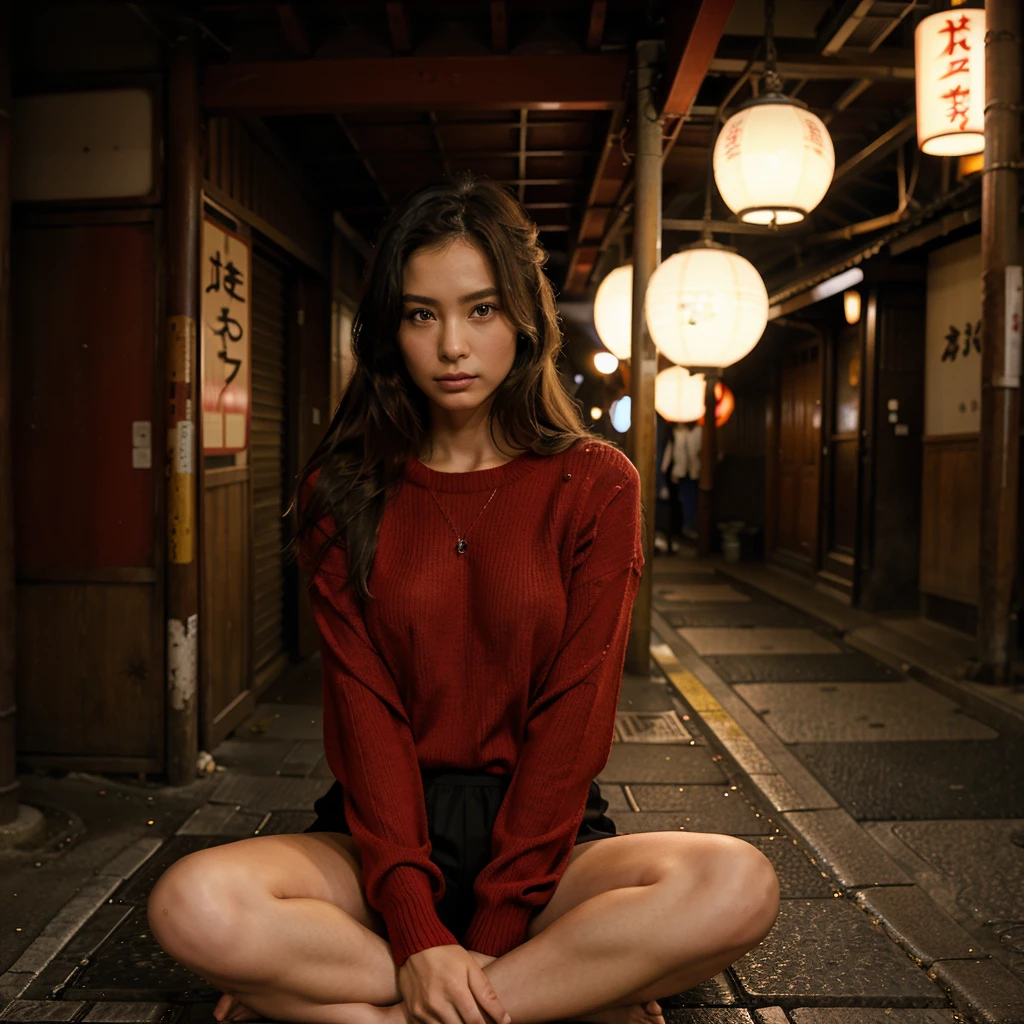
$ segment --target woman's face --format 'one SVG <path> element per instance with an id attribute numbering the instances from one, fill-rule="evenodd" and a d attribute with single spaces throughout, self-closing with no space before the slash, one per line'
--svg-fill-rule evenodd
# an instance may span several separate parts
<path id="1" fill-rule="evenodd" d="M 498 286 L 490 262 L 475 243 L 459 238 L 440 247 L 421 248 L 412 253 L 405 264 L 403 276 L 403 316 L 397 339 L 410 375 L 434 407 L 451 412 L 472 412 L 485 404 L 510 371 L 516 353 L 516 331 L 499 304 Z M 447 375 L 470 376 L 460 384 L 445 384 L 441 379 Z"/>

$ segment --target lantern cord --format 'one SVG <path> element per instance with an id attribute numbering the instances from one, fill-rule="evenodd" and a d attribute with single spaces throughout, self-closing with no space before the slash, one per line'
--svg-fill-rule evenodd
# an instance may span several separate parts
<path id="1" fill-rule="evenodd" d="M 765 0 L 764 8 L 765 18 L 765 71 L 762 77 L 762 82 L 765 93 L 780 93 L 782 89 L 782 81 L 776 70 L 777 52 L 774 39 L 774 21 L 775 5 L 774 0 Z"/>

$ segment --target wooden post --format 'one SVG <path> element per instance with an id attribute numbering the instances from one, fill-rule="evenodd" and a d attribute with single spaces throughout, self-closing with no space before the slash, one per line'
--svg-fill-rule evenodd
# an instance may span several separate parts
<path id="1" fill-rule="evenodd" d="M 661 248 L 662 157 L 662 120 L 654 103 L 658 69 L 662 60 L 663 44 L 659 41 L 639 41 L 636 50 L 637 91 L 634 227 L 633 236 L 633 276 L 630 391 L 631 401 L 631 458 L 640 475 L 642 508 L 644 513 L 643 550 L 647 566 L 636 598 L 627 653 L 627 670 L 646 678 L 650 671 L 650 647 L 656 490 L 656 416 L 654 404 L 654 381 L 657 370 L 657 353 L 646 326 L 645 297 L 649 279 L 660 262 Z"/>
<path id="2" fill-rule="evenodd" d="M 19 785 L 16 772 L 15 595 L 15 559 L 13 522 L 12 421 L 12 360 L 10 298 L 10 147 L 11 138 L 10 0 L 1 0 L 0 5 L 0 825 L 7 825 L 17 819 Z"/>
<path id="3" fill-rule="evenodd" d="M 701 469 L 698 498 L 698 553 L 703 556 L 709 555 L 713 549 L 714 509 L 714 479 L 717 456 L 717 427 L 715 417 L 716 400 L 715 395 L 716 384 L 722 378 L 714 371 L 709 369 L 704 371 L 706 380 L 704 421 L 701 440 Z"/>
<path id="4" fill-rule="evenodd" d="M 1010 674 L 1011 646 L 1010 615 L 1018 536 L 1018 515 L 1021 343 L 1021 281 L 1017 171 L 1020 167 L 1021 17 L 1020 0 L 986 0 L 985 143 L 982 195 L 982 398 L 980 439 L 981 481 L 978 648 L 982 680 L 1005 683 Z"/>
<path id="5" fill-rule="evenodd" d="M 166 592 L 167 647 L 166 704 L 167 772 L 171 785 L 183 785 L 195 780 L 198 749 L 198 592 L 197 479 L 198 463 L 196 417 L 197 376 L 198 268 L 200 205 L 198 51 L 194 29 L 184 30 L 170 50 L 168 143 L 167 290 L 166 368 L 167 372 L 167 456 L 168 462 Z"/>

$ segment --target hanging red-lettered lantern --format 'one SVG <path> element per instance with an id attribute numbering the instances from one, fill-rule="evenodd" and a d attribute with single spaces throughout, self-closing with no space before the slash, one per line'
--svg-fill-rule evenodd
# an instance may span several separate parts
<path id="1" fill-rule="evenodd" d="M 984 148 L 985 66 L 984 43 L 986 28 L 986 13 L 983 9 L 960 7 L 930 15 L 919 22 L 915 30 L 916 117 L 919 149 L 928 155 L 953 156 L 982 152 Z"/>
<path id="2" fill-rule="evenodd" d="M 721 381 L 717 381 L 715 385 L 715 420 L 717 429 L 722 427 L 730 418 L 735 408 L 735 397 L 732 391 Z M 701 415 L 697 422 L 703 426 L 705 417 Z"/>

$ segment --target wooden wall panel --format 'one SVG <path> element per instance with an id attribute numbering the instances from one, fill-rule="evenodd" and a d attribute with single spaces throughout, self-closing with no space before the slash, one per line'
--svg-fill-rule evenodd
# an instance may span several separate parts
<path id="1" fill-rule="evenodd" d="M 920 590 L 925 593 L 973 604 L 977 602 L 980 475 L 980 467 L 977 435 L 927 438 L 923 447 L 923 471 L 920 561 Z"/>
<path id="2" fill-rule="evenodd" d="M 32 754 L 76 756 L 143 757 L 162 763 L 164 695 L 162 653 L 153 654 L 153 589 L 152 585 L 23 583 L 18 587 L 17 606 L 18 750 L 30 759 Z"/>
<path id="3" fill-rule="evenodd" d="M 249 528 L 249 468 L 244 467 L 207 471 L 205 478 L 203 534 L 202 679 L 201 737 L 204 749 L 212 749 L 234 724 L 239 699 L 249 692 L 251 673 L 251 552 Z"/>

